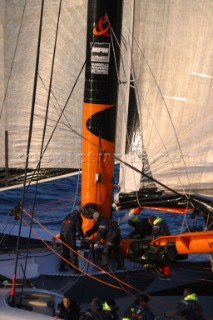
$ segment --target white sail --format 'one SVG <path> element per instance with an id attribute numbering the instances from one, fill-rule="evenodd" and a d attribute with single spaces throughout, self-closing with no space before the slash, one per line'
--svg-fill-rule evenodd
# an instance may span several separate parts
<path id="1" fill-rule="evenodd" d="M 119 90 L 117 142 L 116 155 L 121 158 L 125 154 L 122 140 L 126 135 L 127 112 L 124 107 L 127 103 L 126 88 L 132 75 L 134 81 L 137 104 L 140 121 L 140 130 L 136 129 L 134 135 L 134 141 L 129 149 L 129 153 L 124 160 L 131 159 L 130 164 L 142 170 L 142 148 L 145 152 L 152 176 L 164 184 L 176 190 L 209 193 L 212 186 L 212 128 L 213 116 L 211 111 L 212 91 L 212 41 L 213 30 L 212 21 L 213 5 L 211 0 L 198 1 L 190 0 L 168 1 L 124 0 L 123 26 L 122 33 L 124 42 L 131 51 L 131 61 L 124 55 L 122 59 L 125 71 L 120 67 L 120 80 L 124 82 Z M 0 168 L 5 168 L 5 134 L 8 133 L 8 168 L 24 168 L 25 163 L 32 99 L 41 6 L 39 2 L 28 1 L 25 8 L 23 1 L 14 2 L 3 0 L 1 4 L 0 53 L 1 58 L 0 91 L 1 102 L 0 135 Z M 85 1 L 68 1 L 63 1 L 60 15 L 56 54 L 53 73 L 52 91 L 44 144 L 45 148 L 52 134 L 60 113 L 64 107 L 85 59 L 85 31 L 86 11 Z M 42 161 L 42 168 L 81 168 L 81 117 L 83 101 L 83 85 L 84 71 L 81 76 L 68 103 L 44 155 Z M 31 147 L 29 157 L 29 166 L 35 168 L 39 161 L 42 139 L 42 131 L 47 103 L 52 61 L 59 9 L 59 2 L 45 1 L 41 42 L 38 84 Z M 131 169 L 136 185 L 132 182 L 123 190 L 139 189 L 139 179 Z M 120 124 L 123 120 L 125 129 L 120 130 Z M 126 181 L 125 174 L 121 179 Z M 134 9 L 133 20 L 131 13 Z"/>
<path id="2" fill-rule="evenodd" d="M 8 169 L 23 169 L 25 165 L 31 112 L 39 27 L 39 23 L 41 12 L 41 3 L 33 0 L 27 2 L 27 5 L 21 0 L 15 2 L 4 0 L 1 1 L 0 48 L 0 62 L 1 66 L 0 83 L 0 169 L 4 169 L 8 160 Z M 69 100 L 68 98 L 83 65 L 85 60 L 85 50 L 87 3 L 83 0 L 79 1 L 73 0 L 63 0 L 61 9 L 55 59 L 53 71 L 52 90 L 49 107 L 44 146 L 45 150 L 41 164 L 41 168 L 81 168 L 81 128 L 83 101 L 84 75 L 84 68 Z M 32 169 L 37 167 L 40 155 L 45 114 L 47 106 L 48 90 L 50 83 L 51 71 L 60 1 L 49 0 L 45 2 L 42 24 L 41 45 L 39 60 L 39 69 L 35 108 L 35 114 L 31 142 L 28 167 Z M 124 53 L 122 53 L 125 70 L 121 69 L 120 81 L 127 82 L 120 87 L 117 113 L 118 125 L 116 144 L 116 155 L 121 158 L 124 154 L 124 145 L 123 138 L 126 134 L 127 111 L 128 101 L 128 93 L 131 59 L 131 55 L 127 60 Z M 122 51 L 126 45 L 130 46 L 132 39 L 132 12 L 134 5 L 134 1 L 125 0 L 123 7 L 123 24 L 122 33 L 125 40 L 122 44 Z M 68 99 L 68 103 L 57 126 L 56 123 Z M 123 128 L 121 131 L 121 123 L 123 123 Z"/>
<path id="3" fill-rule="evenodd" d="M 17 1 L 3 0 L 1 4 L 0 45 L 1 68 L 0 81 L 1 112 L 0 125 L 0 168 L 5 168 L 5 132 L 8 132 L 8 168 L 24 168 L 25 164 L 31 111 L 36 59 L 40 16 L 41 12 L 41 2 L 31 0 L 26 2 L 21 0 Z M 64 0 L 62 4 L 59 22 L 56 51 L 53 71 L 52 88 L 44 145 L 44 149 L 52 134 L 57 121 L 75 84 L 76 79 L 85 61 L 85 36 L 87 7 L 84 0 L 76 1 Z M 48 96 L 48 90 L 50 83 L 51 71 L 60 1 L 49 0 L 44 2 L 44 11 L 42 23 L 40 58 L 38 72 L 38 78 L 34 117 L 31 147 L 29 157 L 29 168 L 36 168 L 40 155 L 43 128 Z M 81 138 L 75 134 L 74 130 L 81 132 L 81 119 L 83 100 L 84 73 L 83 71 L 79 80 L 55 131 L 42 160 L 42 168 L 79 168 L 81 159 Z"/>
<path id="4" fill-rule="evenodd" d="M 138 109 L 141 126 L 141 135 L 151 172 L 153 177 L 170 188 L 184 192 L 193 192 L 205 194 L 212 194 L 213 178 L 212 172 L 213 154 L 213 140 L 212 136 L 213 120 L 212 104 L 213 92 L 212 88 L 213 66 L 212 54 L 213 50 L 212 40 L 213 36 L 213 2 L 208 0 L 201 1 L 188 0 L 156 1 L 136 0 L 134 14 L 133 65 Z"/>

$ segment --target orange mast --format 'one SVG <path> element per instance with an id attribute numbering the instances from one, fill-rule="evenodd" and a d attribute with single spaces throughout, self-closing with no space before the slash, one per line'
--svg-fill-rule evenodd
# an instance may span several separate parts
<path id="1" fill-rule="evenodd" d="M 120 41 L 122 10 L 122 0 L 88 0 L 88 18 L 87 41 L 85 83 L 84 104 L 83 123 L 82 136 L 83 134 L 82 149 L 82 183 L 81 198 L 82 206 L 90 202 L 95 203 L 99 206 L 101 213 L 107 217 L 111 217 L 111 208 L 113 184 L 114 159 L 116 120 L 116 106 L 118 81 L 117 76 L 119 61 L 119 49 L 116 43 L 112 49 L 111 36 L 111 28 L 112 28 L 117 40 Z"/>

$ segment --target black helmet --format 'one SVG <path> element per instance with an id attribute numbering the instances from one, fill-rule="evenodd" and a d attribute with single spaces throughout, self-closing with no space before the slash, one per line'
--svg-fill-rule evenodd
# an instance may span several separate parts
<path id="1" fill-rule="evenodd" d="M 95 212 L 99 212 L 99 210 L 98 206 L 94 203 L 88 203 L 84 205 L 83 208 L 86 212 L 86 214 L 87 216 L 92 218 L 93 217 L 93 213 Z"/>

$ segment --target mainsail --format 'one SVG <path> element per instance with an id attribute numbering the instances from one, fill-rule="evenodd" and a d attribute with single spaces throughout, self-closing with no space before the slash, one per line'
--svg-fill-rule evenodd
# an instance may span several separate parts
<path id="1" fill-rule="evenodd" d="M 27 144 L 33 92 L 33 83 L 35 75 L 35 66 L 37 50 L 39 24 L 42 1 L 19 1 L 15 2 L 4 0 L 0 2 L 1 9 L 0 40 L 0 61 L 1 67 L 0 86 L 0 168 L 1 186 L 20 183 L 24 180 L 17 175 L 19 171 L 23 173 L 27 156 L 29 160 L 29 170 L 33 171 L 38 165 L 40 157 L 41 144 L 45 113 L 49 94 L 50 94 L 48 121 L 46 127 L 44 146 L 48 146 L 42 158 L 40 174 L 35 180 L 40 179 L 42 175 L 56 174 L 61 169 L 59 173 L 81 168 L 82 153 L 81 148 L 82 137 L 81 130 L 82 121 L 81 117 L 83 105 L 84 75 L 83 66 L 85 62 L 85 37 L 87 6 L 85 0 L 78 1 L 74 0 L 63 0 L 60 12 L 59 7 L 60 1 L 54 1 L 48 0 L 44 1 L 44 10 L 42 21 L 41 44 L 39 58 L 39 73 L 36 94 L 35 113 L 30 154 L 26 156 Z M 122 84 L 120 94 L 117 113 L 119 126 L 116 151 L 117 156 L 122 156 L 120 150 L 120 143 L 123 132 L 120 126 L 126 115 L 124 117 L 124 104 L 127 104 L 127 94 L 128 86 L 123 84 L 127 81 L 126 75 L 120 77 Z M 121 49 L 130 44 L 132 36 L 129 32 L 132 17 L 130 8 L 134 6 L 134 1 L 124 0 L 123 5 L 123 23 L 122 32 L 124 40 L 121 44 Z M 129 72 L 130 61 L 125 61 L 125 75 Z M 51 72 L 53 72 L 51 90 L 51 94 L 49 90 Z M 53 58 L 55 41 L 57 42 L 54 63 Z M 59 21 L 57 26 L 58 15 Z"/>
<path id="2" fill-rule="evenodd" d="M 84 73 L 81 71 L 85 61 L 85 33 L 87 8 L 84 0 L 78 1 L 63 0 L 60 10 L 60 1 L 46 0 L 44 4 L 44 11 L 41 20 L 42 25 L 35 107 L 33 128 L 29 158 L 29 169 L 35 169 L 39 163 L 45 115 L 50 94 L 48 117 L 44 145 L 48 146 L 42 158 L 41 169 L 79 169 L 81 165 L 81 138 L 76 132 L 81 133 L 81 117 L 83 102 L 83 95 Z M 40 19 L 41 5 L 42 1 L 14 1 L 2 0 L 1 5 L 0 46 L 0 61 L 1 65 L 0 86 L 0 167 L 4 173 L 6 166 L 10 171 L 8 176 L 15 169 L 23 169 L 25 165 L 29 126 L 30 121 L 36 58 L 38 47 L 38 35 Z M 51 78 L 52 76 L 51 93 L 49 90 Z M 55 57 L 53 60 L 54 48 L 56 46 Z M 76 84 L 77 74 L 79 78 Z M 62 111 L 66 104 L 66 110 Z M 0 180 L 4 180 L 4 174 Z M 57 123 L 60 116 L 60 121 Z"/>

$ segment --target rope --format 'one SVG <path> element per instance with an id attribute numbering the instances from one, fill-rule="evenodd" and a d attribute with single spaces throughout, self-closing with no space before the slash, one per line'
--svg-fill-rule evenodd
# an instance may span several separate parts
<path id="1" fill-rule="evenodd" d="M 88 263 L 95 267 L 97 269 L 101 271 L 103 271 L 112 278 L 119 281 L 129 288 L 134 290 L 138 292 L 142 292 L 123 281 L 118 279 L 117 277 L 105 271 L 94 263 L 86 258 L 78 252 L 76 251 L 61 240 L 59 239 L 61 243 L 67 247 L 70 250 L 77 254 L 77 255 Z M 33 229 L 33 232 L 50 250 L 58 255 L 62 259 L 67 263 L 73 267 L 75 269 L 76 269 L 89 276 L 91 276 L 91 275 L 81 270 L 71 263 L 65 259 L 51 247 L 48 245 L 46 241 L 42 240 L 42 239 Z M 54 234 L 44 226 L 38 221 L 34 218 L 33 219 L 34 223 L 35 222 L 46 231 L 53 237 L 54 237 Z M 30 217 L 29 213 L 25 210 L 22 211 L 24 211 L 26 215 Z M 25 223 L 28 227 L 30 225 L 25 221 Z"/>
<path id="2" fill-rule="evenodd" d="M 67 263 L 72 267 L 78 271 L 97 281 L 113 288 L 121 290 L 119 289 L 121 288 L 117 286 L 109 283 L 100 279 L 99 279 L 92 275 L 80 269 L 74 265 L 70 262 L 65 259 L 55 250 L 44 240 L 40 237 L 38 233 L 33 229 L 32 228 L 32 232 L 40 239 L 42 243 L 44 243 L 46 247 L 59 257 L 59 258 L 63 260 Z M 98 269 L 102 271 L 104 271 L 103 270 L 80 254 L 76 251 L 71 248 L 60 240 L 60 242 L 64 244 L 68 248 L 80 256 L 80 257 L 88 262 L 94 266 Z M 29 224 L 22 218 L 26 226 L 29 227 Z M 105 273 L 114 278 L 112 275 L 107 272 L 105 272 Z M 49 232 L 53 237 L 54 235 L 54 234 L 50 232 Z M 32 220 L 36 221 L 35 219 Z M 39 225 L 41 226 L 40 222 Z M 140 292 L 139 290 L 136 291 Z M 132 288 L 134 289 L 133 286 Z M 125 291 L 127 290 L 122 290 Z"/>
<path id="3" fill-rule="evenodd" d="M 114 285 L 109 283 L 94 276 L 83 270 L 78 268 L 65 259 L 54 249 L 45 241 L 40 237 L 34 229 L 32 229 L 32 231 L 36 236 L 38 238 L 44 243 L 46 247 L 59 257 L 61 259 L 62 259 L 71 266 L 85 275 L 98 282 L 105 285 L 123 292 L 127 294 L 128 296 L 137 297 L 137 295 L 133 293 L 126 289 L 125 290 L 125 286 L 130 289 L 131 289 L 139 294 L 145 294 L 151 299 L 157 301 L 161 303 L 161 305 L 171 306 L 171 304 L 164 301 L 160 299 L 154 297 L 138 289 L 119 279 L 117 277 L 110 273 L 105 271 L 87 259 L 76 251 L 71 248 L 64 243 L 60 240 L 60 242 L 67 246 L 69 249 L 76 253 L 80 257 L 86 261 L 90 264 L 94 266 L 101 271 L 102 271 L 120 284 L 120 286 Z M 23 219 L 24 224 L 29 228 L 29 224 Z M 44 229 L 52 235 L 53 235 L 49 230 L 44 227 Z M 36 221 L 36 219 L 32 219 L 36 222 L 41 226 L 43 226 L 41 224 Z M 76 276 L 78 280 L 79 278 L 80 280 L 80 276 Z M 67 285 L 68 289 L 69 288 L 71 287 Z M 73 284 L 77 282 L 76 280 Z M 66 286 L 63 288 L 66 289 Z"/>

